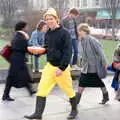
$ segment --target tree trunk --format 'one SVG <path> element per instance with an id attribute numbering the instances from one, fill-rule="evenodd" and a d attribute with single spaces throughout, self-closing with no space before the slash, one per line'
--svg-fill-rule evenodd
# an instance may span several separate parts
<path id="1" fill-rule="evenodd" d="M 112 39 L 115 40 L 116 40 L 115 29 L 116 28 L 115 23 L 115 19 L 113 17 L 112 22 Z"/>

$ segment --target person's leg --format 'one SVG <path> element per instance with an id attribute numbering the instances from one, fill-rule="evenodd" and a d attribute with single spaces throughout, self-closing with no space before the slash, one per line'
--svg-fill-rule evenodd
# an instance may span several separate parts
<path id="1" fill-rule="evenodd" d="M 32 115 L 26 116 L 28 115 L 23 116 L 28 119 L 37 119 L 41 120 L 42 119 L 42 115 L 44 111 L 46 103 L 46 97 L 37 96 L 36 99 L 36 104 L 35 111 Z"/>
<path id="2" fill-rule="evenodd" d="M 120 73 L 118 76 L 118 84 L 116 90 L 116 92 L 115 99 L 120 102 Z"/>
<path id="3" fill-rule="evenodd" d="M 77 104 L 79 104 L 81 99 L 82 93 L 83 93 L 85 88 L 81 86 L 81 81 L 80 83 L 81 79 L 84 79 L 82 78 L 83 74 L 84 73 L 80 73 L 80 77 L 78 83 L 78 91 L 76 93 L 76 98 Z"/>
<path id="4" fill-rule="evenodd" d="M 104 104 L 109 101 L 109 95 L 104 83 L 103 82 L 104 86 L 102 87 L 101 88 L 101 89 L 103 96 L 102 102 L 99 104 Z"/>
<path id="5" fill-rule="evenodd" d="M 10 97 L 9 93 L 10 95 L 10 91 L 12 86 L 12 84 L 10 80 L 9 81 L 10 77 L 9 75 L 6 80 L 5 88 L 4 91 L 3 95 L 2 100 L 13 101 L 14 101 L 14 99 Z"/>
<path id="6" fill-rule="evenodd" d="M 78 54 L 78 47 L 77 40 L 76 39 L 72 39 L 72 42 L 73 52 L 72 65 L 76 65 L 77 64 Z"/>
<path id="7" fill-rule="evenodd" d="M 76 98 L 77 104 L 79 104 L 81 99 L 82 94 L 84 90 L 84 88 L 82 87 L 78 87 L 78 92 L 76 92 Z"/>
<path id="8" fill-rule="evenodd" d="M 71 111 L 68 117 L 66 118 L 69 119 L 73 119 L 77 116 L 78 112 L 77 109 L 76 98 L 75 93 L 73 89 L 71 76 L 70 73 L 70 67 L 68 67 L 62 74 L 61 76 L 57 77 L 56 76 L 56 81 L 57 83 L 60 87 L 67 95 L 69 98 L 69 99 L 71 106 Z"/>
<path id="9" fill-rule="evenodd" d="M 56 83 L 55 78 L 54 80 L 55 75 L 55 71 L 54 67 L 53 67 L 49 64 L 47 64 L 44 69 L 42 73 L 42 74 L 40 82 L 38 86 L 38 90 L 36 95 L 37 95 L 36 105 L 35 112 L 31 115 L 27 116 L 23 116 L 26 118 L 31 119 L 42 119 L 42 114 L 43 114 L 46 102 L 46 97 L 55 85 Z"/>
<path id="10" fill-rule="evenodd" d="M 39 57 L 40 56 L 36 55 L 34 56 L 34 60 L 35 72 L 39 72 Z"/>
<path id="11" fill-rule="evenodd" d="M 37 92 L 33 89 L 31 84 L 29 83 L 27 83 L 26 86 L 26 88 L 31 96 L 35 93 Z"/>

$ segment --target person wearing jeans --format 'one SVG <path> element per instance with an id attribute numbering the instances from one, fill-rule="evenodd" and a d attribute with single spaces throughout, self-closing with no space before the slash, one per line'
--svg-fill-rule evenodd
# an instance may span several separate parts
<path id="1" fill-rule="evenodd" d="M 42 20 L 37 24 L 36 29 L 37 27 L 37 29 L 33 31 L 30 39 L 29 44 L 31 46 L 37 46 L 37 47 L 45 45 L 44 44 L 44 35 L 47 29 L 46 23 Z M 34 72 L 39 72 L 39 56 L 41 55 L 34 55 L 34 70 L 35 68 Z"/>
<path id="2" fill-rule="evenodd" d="M 72 39 L 73 52 L 73 54 L 72 65 L 76 65 L 77 64 L 78 54 L 78 46 L 77 48 L 78 43 L 76 39 Z"/>
<path id="3" fill-rule="evenodd" d="M 34 64 L 35 68 L 35 72 L 39 72 L 39 55 L 34 55 L 34 62 L 35 66 Z"/>
<path id="4" fill-rule="evenodd" d="M 73 55 L 71 63 L 73 71 L 74 70 L 78 70 L 81 69 L 77 66 L 78 54 L 78 42 L 77 44 L 78 40 L 77 28 L 76 19 L 79 15 L 79 11 L 77 9 L 73 8 L 74 9 L 71 9 L 66 17 L 62 20 L 62 24 L 69 32 L 71 36 L 72 41 Z"/>

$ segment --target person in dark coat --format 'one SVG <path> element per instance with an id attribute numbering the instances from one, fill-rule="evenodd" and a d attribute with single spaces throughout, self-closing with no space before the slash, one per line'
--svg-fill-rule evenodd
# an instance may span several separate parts
<path id="1" fill-rule="evenodd" d="M 118 44 L 114 51 L 114 53 L 113 58 L 112 67 L 115 72 L 115 74 L 112 82 L 112 86 L 115 90 L 116 95 L 115 93 L 115 99 L 119 101 L 120 101 L 120 44 Z"/>
<path id="2" fill-rule="evenodd" d="M 6 81 L 5 89 L 3 95 L 2 100 L 13 101 L 14 101 L 14 99 L 10 97 L 10 93 L 11 87 L 19 88 L 26 87 L 30 94 L 31 95 L 35 92 L 32 89 L 30 84 L 31 78 L 29 74 L 28 69 L 26 63 L 25 57 L 27 50 L 27 41 L 29 38 L 28 34 L 27 33 L 27 23 L 23 21 L 18 22 L 15 26 L 15 34 L 11 43 L 12 51 L 10 61 L 10 67 L 8 73 L 8 75 Z"/>

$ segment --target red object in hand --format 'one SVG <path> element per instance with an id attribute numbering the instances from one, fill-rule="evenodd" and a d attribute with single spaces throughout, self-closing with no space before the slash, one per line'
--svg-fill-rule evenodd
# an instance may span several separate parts
<path id="1" fill-rule="evenodd" d="M 114 62 L 113 61 L 112 66 L 114 69 L 119 69 L 120 67 L 120 62 Z"/>
<path id="2" fill-rule="evenodd" d="M 45 48 L 32 46 L 27 48 L 30 53 L 35 54 L 42 54 L 47 50 Z"/>
<path id="3" fill-rule="evenodd" d="M 10 58 L 12 50 L 11 51 L 11 46 L 7 44 L 0 52 L 0 54 L 3 58 L 9 62 L 10 62 Z"/>

